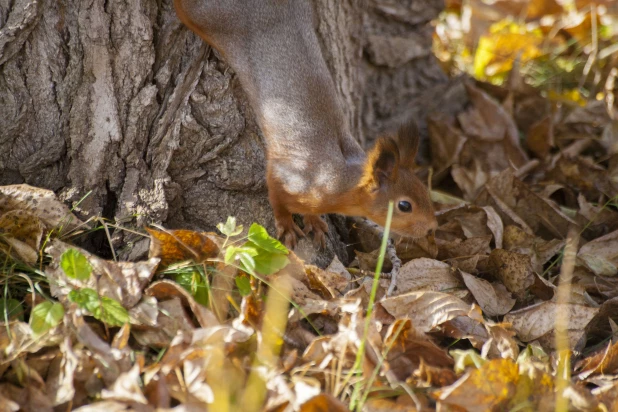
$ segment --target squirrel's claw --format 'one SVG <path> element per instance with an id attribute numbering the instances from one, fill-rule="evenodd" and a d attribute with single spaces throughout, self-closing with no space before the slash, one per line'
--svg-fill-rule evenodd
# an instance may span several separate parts
<path id="1" fill-rule="evenodd" d="M 277 236 L 285 245 L 288 249 L 292 250 L 296 247 L 297 243 L 299 237 L 304 237 L 305 235 L 303 232 L 293 220 L 291 214 L 289 219 L 281 220 L 276 220 Z"/>
<path id="2" fill-rule="evenodd" d="M 313 236 L 314 244 L 320 248 L 325 249 L 326 245 L 326 238 L 324 234 L 328 232 L 328 226 L 324 220 L 320 216 L 316 215 L 303 215 L 304 229 L 303 231 L 306 236 L 311 232 L 313 232 Z"/>

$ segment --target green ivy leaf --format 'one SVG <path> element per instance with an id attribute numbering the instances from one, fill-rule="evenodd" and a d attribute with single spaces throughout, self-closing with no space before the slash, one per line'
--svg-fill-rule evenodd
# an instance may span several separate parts
<path id="1" fill-rule="evenodd" d="M 246 275 L 242 274 L 240 274 L 235 278 L 235 282 L 240 294 L 243 296 L 247 296 L 251 294 L 251 292 L 250 277 Z"/>
<path id="2" fill-rule="evenodd" d="M 287 248 L 279 241 L 269 236 L 265 228 L 260 225 L 254 222 L 249 229 L 248 238 L 253 244 L 266 251 L 271 253 L 278 254 L 282 254 L 287 255 L 289 252 Z"/>
<path id="3" fill-rule="evenodd" d="M 7 299 L 3 298 L 0 301 L 0 321 L 4 321 L 7 317 L 9 320 L 16 319 L 23 321 L 24 319 L 24 310 L 22 304 L 18 300 L 10 298 Z"/>
<path id="4" fill-rule="evenodd" d="M 225 224 L 221 223 L 217 224 L 217 229 L 224 235 L 230 237 L 239 235 L 243 229 L 243 225 L 236 226 L 236 218 L 229 216 Z"/>
<path id="5" fill-rule="evenodd" d="M 35 306 L 32 310 L 30 320 L 30 326 L 35 337 L 39 336 L 43 334 L 60 323 L 64 315 L 64 309 L 63 304 L 46 301 Z"/>
<path id="6" fill-rule="evenodd" d="M 68 296 L 70 300 L 89 312 L 97 319 L 111 326 L 121 326 L 129 321 L 129 316 L 127 310 L 116 300 L 103 296 L 99 296 L 97 292 L 89 287 L 71 291 Z"/>
<path id="7" fill-rule="evenodd" d="M 60 266 L 69 278 L 85 281 L 89 278 L 92 272 L 92 268 L 86 257 L 81 253 L 74 249 L 68 249 L 61 255 L 60 262 Z"/>

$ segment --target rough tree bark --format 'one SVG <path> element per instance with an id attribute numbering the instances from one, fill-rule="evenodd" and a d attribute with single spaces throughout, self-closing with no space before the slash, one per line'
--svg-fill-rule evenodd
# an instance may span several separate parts
<path id="1" fill-rule="evenodd" d="M 176 17 L 171 0 L 0 0 L 0 185 L 24 183 L 54 190 L 67 202 L 74 205 L 88 192 L 92 192 L 76 209 L 84 217 L 99 215 L 140 226 L 153 220 L 171 228 L 183 227 L 210 230 L 229 215 L 234 215 L 244 224 L 257 220 L 271 230 L 274 222 L 266 196 L 263 141 L 233 71 L 200 39 L 184 27 Z M 432 109 L 425 93 L 446 80 L 431 55 L 431 21 L 444 5 L 440 0 L 313 0 L 319 23 L 316 28 L 353 132 L 364 145 L 411 115 L 420 119 Z M 345 249 L 340 245 L 333 249 L 345 260 Z M 115 242 L 127 241 L 117 232 Z M 133 257 L 144 249 L 136 248 Z M 438 108 L 440 101 L 431 101 Z"/>

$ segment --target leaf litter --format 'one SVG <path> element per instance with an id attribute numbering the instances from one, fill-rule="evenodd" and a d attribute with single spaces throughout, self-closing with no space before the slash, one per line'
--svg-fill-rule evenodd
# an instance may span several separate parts
<path id="1" fill-rule="evenodd" d="M 336 258 L 326 269 L 306 264 L 255 224 L 245 230 L 232 218 L 218 226 L 220 234 L 150 227 L 142 234 L 151 241 L 148 256 L 132 263 L 99 258 L 82 239 L 96 224 L 82 221 L 50 191 L 24 185 L 0 186 L 0 252 L 5 262 L 0 335 L 0 410 L 162 411 L 227 410 L 310 411 L 339 410 L 552 411 L 565 401 L 569 411 L 614 410 L 618 405 L 618 191 L 618 134 L 613 113 L 603 101 L 570 99 L 537 91 L 522 82 L 512 61 L 478 54 L 477 67 L 489 81 L 494 74 L 512 70 L 504 87 L 468 80 L 464 84 L 468 103 L 460 113 L 428 117 L 435 198 L 449 201 L 436 203 L 439 227 L 433 238 L 414 240 L 394 237 L 393 247 L 402 265 L 386 260 L 377 285 L 375 307 L 367 319 L 375 267 L 380 258 L 379 235 L 355 244 L 356 258 L 346 266 Z M 533 31 L 520 36 L 512 30 L 485 47 L 520 47 L 521 59 L 537 58 L 541 45 Z M 527 13 L 560 13 L 561 6 L 545 0 Z M 564 270 L 568 240 L 577 241 L 571 271 Z M 491 20 L 478 2 L 472 2 L 474 21 Z M 581 27 L 572 23 L 564 28 L 580 42 L 585 37 Z M 500 13 L 508 13 L 522 6 L 505 0 Z M 566 358 L 558 342 L 566 342 Z"/>

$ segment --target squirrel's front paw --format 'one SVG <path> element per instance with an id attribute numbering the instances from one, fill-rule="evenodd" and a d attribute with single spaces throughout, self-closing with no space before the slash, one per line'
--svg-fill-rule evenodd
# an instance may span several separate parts
<path id="1" fill-rule="evenodd" d="M 326 247 L 325 233 L 329 232 L 328 231 L 328 226 L 324 220 L 320 216 L 316 215 L 303 215 L 304 229 L 304 233 L 307 234 L 313 232 L 314 243 L 322 248 Z"/>
<path id="2" fill-rule="evenodd" d="M 277 237 L 284 243 L 287 248 L 291 250 L 295 248 L 299 237 L 303 237 L 305 236 L 303 232 L 294 221 L 290 214 L 289 218 L 281 219 L 276 219 Z"/>

